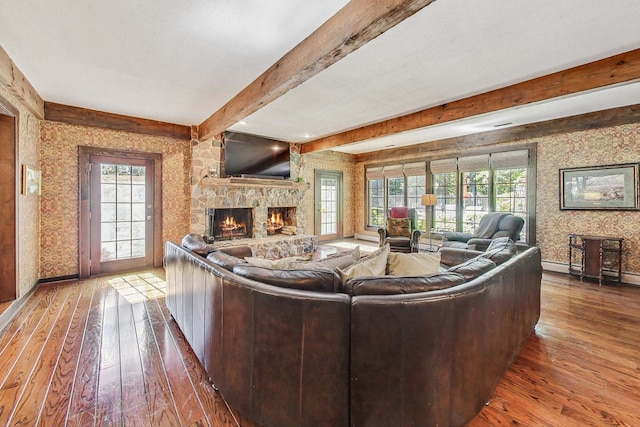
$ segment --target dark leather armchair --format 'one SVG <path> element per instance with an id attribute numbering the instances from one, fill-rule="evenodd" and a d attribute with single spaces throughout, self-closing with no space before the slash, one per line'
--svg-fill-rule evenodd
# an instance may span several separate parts
<path id="1" fill-rule="evenodd" d="M 458 232 L 446 232 L 443 234 L 442 247 L 453 247 L 481 251 L 485 251 L 489 246 L 492 240 L 499 237 L 508 237 L 516 243 L 520 238 L 520 233 L 524 224 L 524 219 L 514 215 L 502 212 L 487 213 L 481 220 L 477 229 L 474 234 Z"/>
<path id="2" fill-rule="evenodd" d="M 378 229 L 380 247 L 388 243 L 392 252 L 418 252 L 419 246 L 419 239 L 421 234 L 420 230 L 416 230 L 416 211 L 412 208 L 390 208 L 389 215 L 387 221 L 387 227 Z M 408 219 L 408 226 L 406 226 L 406 219 Z"/>

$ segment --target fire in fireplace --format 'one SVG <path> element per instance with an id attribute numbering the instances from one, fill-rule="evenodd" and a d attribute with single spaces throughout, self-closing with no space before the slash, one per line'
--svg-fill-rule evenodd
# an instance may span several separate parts
<path id="1" fill-rule="evenodd" d="M 295 216 L 295 207 L 268 207 L 267 222 L 267 235 L 282 234 L 295 234 L 296 221 Z"/>
<path id="2" fill-rule="evenodd" d="M 209 223 L 209 235 L 213 236 L 215 240 L 228 240 L 242 238 L 249 238 L 253 237 L 253 221 L 251 208 L 230 208 L 226 209 L 208 209 Z"/>

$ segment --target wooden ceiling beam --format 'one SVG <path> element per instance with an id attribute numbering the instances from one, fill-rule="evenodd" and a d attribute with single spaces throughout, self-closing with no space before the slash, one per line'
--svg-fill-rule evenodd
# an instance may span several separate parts
<path id="1" fill-rule="evenodd" d="M 420 144 L 403 147 L 397 147 L 373 152 L 356 154 L 355 158 L 356 162 L 372 163 L 381 162 L 393 158 L 411 156 L 415 158 L 424 158 L 444 150 L 456 149 L 462 152 L 471 148 L 479 147 L 501 143 L 528 140 L 553 135 L 636 123 L 640 123 L 640 104 L 632 105 L 540 122 L 456 137 L 427 142 Z"/>
<path id="2" fill-rule="evenodd" d="M 201 141 L 220 133 L 309 79 L 433 2 L 434 0 L 352 0 L 309 36 L 286 54 L 260 76 L 217 111 L 199 125 L 199 135 Z"/>
<path id="3" fill-rule="evenodd" d="M 96 127 L 100 128 L 125 131 L 134 133 L 164 137 L 186 140 L 191 140 L 193 132 L 197 135 L 197 129 L 187 126 L 122 115 L 115 114 L 49 102 L 45 102 L 44 115 L 45 120 L 61 122 L 71 124 Z"/>
<path id="4" fill-rule="evenodd" d="M 42 119 L 44 116 L 44 101 L 22 72 L 12 60 L 4 49 L 0 45 L 0 83 L 4 85 L 10 92 L 24 103 L 24 104 L 37 118 Z"/>
<path id="5" fill-rule="evenodd" d="M 466 98 L 399 117 L 372 124 L 302 144 L 301 153 L 307 153 L 330 149 L 339 146 L 381 137 L 501 110 L 613 85 L 632 82 L 640 79 L 640 48 L 628 52 L 506 87 Z"/>

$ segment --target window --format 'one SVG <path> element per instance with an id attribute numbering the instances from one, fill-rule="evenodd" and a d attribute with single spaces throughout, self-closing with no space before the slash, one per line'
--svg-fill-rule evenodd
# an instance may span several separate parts
<path id="1" fill-rule="evenodd" d="M 480 220 L 489 212 L 507 212 L 524 218 L 525 222 L 523 238 L 526 238 L 529 220 L 528 199 L 529 149 L 525 149 L 430 161 L 429 167 L 433 178 L 428 187 L 424 161 L 401 165 L 392 165 L 366 169 L 367 183 L 367 225 L 371 227 L 385 226 L 387 209 L 396 206 L 405 206 L 416 211 L 417 228 L 425 231 L 429 229 L 428 219 L 433 218 L 431 226 L 436 232 L 449 231 L 460 231 L 472 233 L 478 228 Z M 421 204 L 421 196 L 428 193 L 435 193 L 437 200 L 432 213 Z"/>
<path id="2" fill-rule="evenodd" d="M 398 178 L 387 178 L 387 196 L 388 204 L 389 208 L 393 207 L 406 206 L 405 201 L 405 180 L 403 176 Z"/>
<path id="3" fill-rule="evenodd" d="M 385 211 L 384 194 L 385 196 L 384 187 L 384 179 L 375 179 L 371 180 L 368 180 L 368 201 L 369 205 L 368 212 L 369 212 L 368 219 L 368 224 L 371 226 L 382 227 L 385 223 L 385 216 L 384 209 Z"/>
<path id="4" fill-rule="evenodd" d="M 462 172 L 461 177 L 463 188 L 462 211 L 462 231 L 468 233 L 472 233 L 476 230 L 481 219 L 490 211 L 489 196 L 489 170 L 486 171 Z"/>
<path id="5" fill-rule="evenodd" d="M 383 167 L 366 168 L 367 188 L 367 226 L 372 227 L 383 227 L 386 222 L 386 212 L 392 207 L 406 206 L 410 208 L 416 208 L 417 226 L 426 227 L 424 208 L 420 204 L 422 194 L 424 194 L 426 186 L 426 162 L 421 162 L 407 164 L 391 165 Z"/>
<path id="6" fill-rule="evenodd" d="M 527 210 L 527 170 L 524 168 L 516 168 L 512 169 L 507 169 L 495 170 L 494 176 L 495 212 L 507 212 L 525 219 L 525 228 L 526 230 Z"/>
<path id="7" fill-rule="evenodd" d="M 456 199 L 456 172 L 446 172 L 444 173 L 434 174 L 434 178 L 433 183 L 437 201 L 434 207 L 434 227 L 436 231 L 456 231 L 457 210 Z"/>
<path id="8" fill-rule="evenodd" d="M 421 205 L 421 196 L 426 193 L 426 176 L 423 170 L 422 176 L 407 176 L 406 180 L 407 184 L 407 207 L 416 209 L 416 227 L 420 230 L 427 230 L 426 225 L 427 220 L 425 207 Z"/>

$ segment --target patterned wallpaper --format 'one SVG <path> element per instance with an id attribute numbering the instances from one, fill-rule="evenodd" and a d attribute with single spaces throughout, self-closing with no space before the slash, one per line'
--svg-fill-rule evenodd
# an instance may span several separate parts
<path id="1" fill-rule="evenodd" d="M 563 263 L 568 263 L 568 233 L 575 233 L 625 237 L 623 268 L 625 272 L 640 273 L 640 211 L 560 211 L 559 206 L 559 168 L 640 162 L 640 124 L 626 125 L 557 135 L 503 144 L 500 147 L 537 143 L 537 175 L 536 179 L 537 195 L 536 211 L 537 221 L 536 239 L 544 261 Z M 365 210 L 365 193 L 364 164 L 358 163 L 354 188 L 356 233 L 375 235 L 374 231 L 365 230 L 364 224 Z M 440 151 L 432 155 L 444 156 L 473 155 L 475 150 L 467 149 L 463 152 L 455 150 Z M 384 159 L 390 161 L 411 159 L 410 156 Z M 491 150 L 492 146 L 484 146 L 481 151 Z"/>
<path id="2" fill-rule="evenodd" d="M 162 213 L 163 221 L 162 228 L 163 242 L 167 240 L 180 241 L 189 230 L 189 207 L 190 203 L 189 174 L 191 158 L 189 141 L 96 128 L 45 121 L 41 123 L 41 151 L 42 173 L 40 278 L 48 278 L 78 274 L 78 146 L 82 145 L 86 146 L 159 153 L 163 155 L 162 173 L 163 199 Z"/>
<path id="3" fill-rule="evenodd" d="M 568 259 L 568 233 L 575 233 L 625 237 L 624 248 L 623 271 L 640 273 L 640 211 L 560 211 L 559 206 L 559 168 L 640 162 L 640 124 L 633 124 L 566 134 L 538 139 L 537 204 L 537 240 L 542 252 L 543 260 L 566 263 Z"/>
<path id="4" fill-rule="evenodd" d="M 39 276 L 40 218 L 40 198 L 36 195 L 24 195 L 20 194 L 18 198 L 18 278 L 19 282 L 17 292 L 18 298 L 27 292 L 37 283 Z M 0 83 L 0 96 L 18 110 L 19 141 L 18 162 L 19 167 L 24 164 L 39 170 L 40 120 L 35 116 L 15 97 Z"/>

